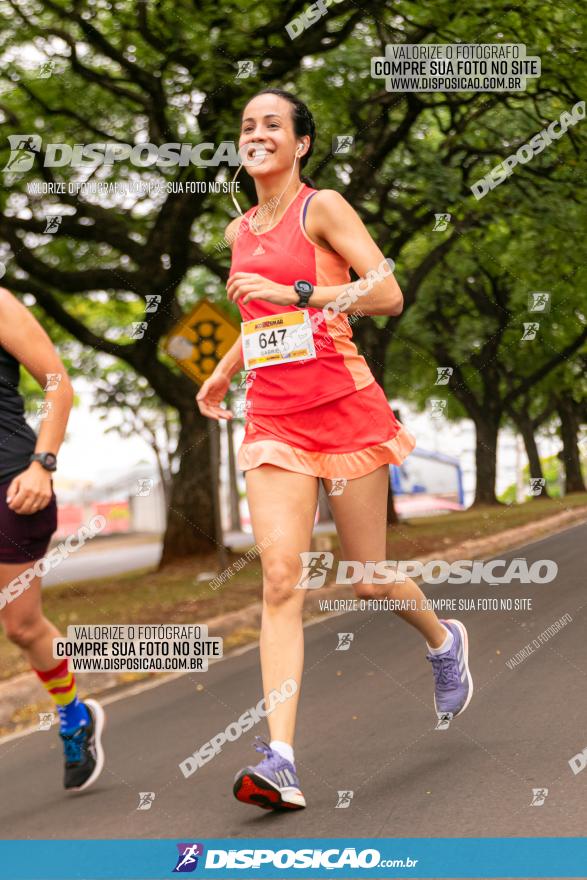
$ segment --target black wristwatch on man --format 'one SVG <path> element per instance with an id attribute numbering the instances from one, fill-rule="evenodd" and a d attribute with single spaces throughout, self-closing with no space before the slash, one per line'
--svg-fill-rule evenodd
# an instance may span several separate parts
<path id="1" fill-rule="evenodd" d="M 294 289 L 298 295 L 299 301 L 298 306 L 302 308 L 308 308 L 309 305 L 308 301 L 314 291 L 314 287 L 311 282 L 304 280 L 299 280 L 294 282 Z"/>
<path id="2" fill-rule="evenodd" d="M 56 471 L 57 467 L 57 458 L 55 454 L 50 452 L 41 452 L 32 454 L 30 459 L 29 464 L 35 461 L 38 461 L 44 469 L 50 472 Z"/>

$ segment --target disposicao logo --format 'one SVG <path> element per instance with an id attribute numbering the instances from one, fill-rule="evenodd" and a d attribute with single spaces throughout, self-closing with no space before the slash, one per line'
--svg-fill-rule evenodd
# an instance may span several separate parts
<path id="1" fill-rule="evenodd" d="M 172 873 L 184 873 L 193 872 L 197 868 L 199 857 L 203 856 L 204 848 L 202 844 L 198 843 L 178 843 L 176 845 L 179 853 L 176 865 Z"/>

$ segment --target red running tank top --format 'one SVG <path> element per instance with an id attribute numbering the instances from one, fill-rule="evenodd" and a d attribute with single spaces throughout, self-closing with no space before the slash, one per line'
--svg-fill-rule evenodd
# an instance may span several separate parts
<path id="1" fill-rule="evenodd" d="M 301 411 L 349 394 L 376 381 L 365 360 L 358 352 L 352 338 L 352 331 L 345 313 L 332 314 L 310 306 L 308 310 L 314 329 L 316 358 L 258 368 L 248 374 L 247 407 L 253 413 L 266 414 L 291 413 Z M 304 183 L 276 226 L 265 233 L 253 234 L 248 222 L 257 205 L 246 212 L 239 226 L 233 245 L 230 275 L 239 272 L 256 273 L 277 283 L 292 286 L 296 280 L 304 279 L 315 285 L 328 286 L 350 283 L 349 264 L 339 255 L 326 250 L 310 240 L 303 226 L 305 202 L 316 190 Z M 243 321 L 299 310 L 298 305 L 277 305 L 262 299 L 254 299 L 244 304 L 239 299 L 238 304 Z"/>

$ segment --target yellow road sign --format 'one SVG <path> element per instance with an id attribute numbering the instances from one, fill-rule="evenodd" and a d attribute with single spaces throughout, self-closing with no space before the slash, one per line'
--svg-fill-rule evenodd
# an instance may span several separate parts
<path id="1" fill-rule="evenodd" d="M 216 305 L 204 299 L 199 301 L 192 311 L 178 322 L 164 340 L 164 349 L 175 360 L 182 371 L 200 386 L 211 374 L 220 360 L 228 351 L 240 335 L 239 329 Z"/>

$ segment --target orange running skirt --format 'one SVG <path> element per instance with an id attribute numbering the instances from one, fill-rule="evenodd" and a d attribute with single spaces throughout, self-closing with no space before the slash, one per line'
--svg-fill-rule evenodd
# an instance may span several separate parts
<path id="1" fill-rule="evenodd" d="M 238 469 L 245 471 L 266 464 L 317 477 L 354 479 L 365 475 L 385 464 L 400 464 L 415 447 L 417 441 L 395 417 L 379 384 L 375 381 L 366 387 L 324 404 L 295 413 L 276 415 L 258 414 L 246 419 L 245 435 L 237 456 Z"/>

